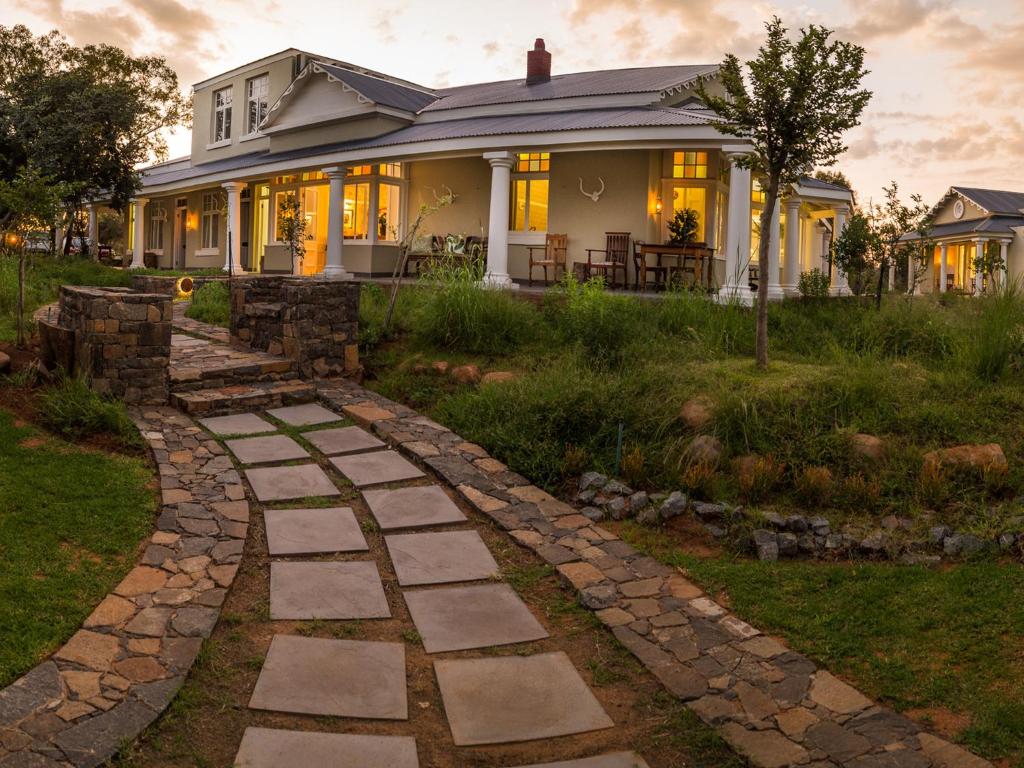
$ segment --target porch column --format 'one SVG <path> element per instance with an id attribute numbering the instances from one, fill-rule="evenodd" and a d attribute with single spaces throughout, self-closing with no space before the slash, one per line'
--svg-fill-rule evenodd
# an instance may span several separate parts
<path id="1" fill-rule="evenodd" d="M 1010 273 L 1008 259 L 1008 250 L 1009 242 L 1004 240 L 1000 242 L 1000 254 L 1002 265 L 1002 270 L 1006 285 L 1008 286 L 1011 284 L 1012 276 Z"/>
<path id="2" fill-rule="evenodd" d="M 769 235 L 767 274 L 768 284 L 767 288 L 769 300 L 781 300 L 784 295 L 780 282 L 781 223 L 781 210 L 783 203 L 781 199 L 777 199 L 775 205 L 771 221 Z"/>
<path id="3" fill-rule="evenodd" d="M 719 301 L 726 302 L 735 300 L 750 304 L 753 298 L 749 286 L 749 272 L 751 237 L 751 173 L 749 169 L 739 167 L 737 162 L 746 153 L 734 152 L 727 155 L 731 163 L 730 174 L 726 241 L 724 245 L 725 261 L 725 281 L 718 293 Z"/>
<path id="4" fill-rule="evenodd" d="M 347 170 L 344 166 L 334 166 L 322 169 L 329 179 L 329 202 L 328 225 L 325 266 L 319 276 L 326 279 L 339 280 L 353 279 L 353 275 L 344 268 L 343 261 L 343 247 L 344 233 L 343 216 L 344 194 L 344 182 Z"/>
<path id="5" fill-rule="evenodd" d="M 483 280 L 484 286 L 500 288 L 510 288 L 514 286 L 508 272 L 508 225 L 511 170 L 516 156 L 510 152 L 501 151 L 484 153 L 483 157 L 488 161 L 492 169 L 488 234 L 487 270 Z"/>
<path id="6" fill-rule="evenodd" d="M 785 209 L 787 222 L 785 259 L 783 267 L 784 273 L 782 288 L 786 296 L 794 296 L 798 294 L 798 288 L 801 269 L 801 256 L 800 252 L 802 223 L 800 219 L 800 212 L 801 200 L 793 198 L 787 198 L 785 202 Z"/>
<path id="7" fill-rule="evenodd" d="M 833 275 L 832 284 L 830 293 L 834 296 L 849 295 L 848 277 L 836 268 Z M 833 241 L 839 237 L 845 229 L 849 208 L 846 206 L 837 206 L 834 210 Z"/>
<path id="8" fill-rule="evenodd" d="M 87 209 L 88 215 L 88 236 L 90 256 L 94 259 L 98 259 L 99 254 L 98 221 L 98 204 L 89 204 Z"/>
<path id="9" fill-rule="evenodd" d="M 947 276 L 949 272 L 948 267 L 948 245 L 945 243 L 940 243 L 940 276 L 939 293 L 946 292 L 948 279 Z"/>
<path id="10" fill-rule="evenodd" d="M 983 291 L 983 273 L 980 267 L 984 257 L 984 248 L 987 241 L 983 239 L 978 239 L 974 241 L 975 243 L 975 268 L 974 281 L 975 295 L 980 295 Z"/>
<path id="11" fill-rule="evenodd" d="M 133 258 L 129 269 L 139 269 L 144 268 L 144 216 L 145 206 L 148 201 L 148 198 L 137 197 L 132 200 L 134 209 L 133 224 Z"/>
<path id="12" fill-rule="evenodd" d="M 894 261 L 890 260 L 889 268 L 888 273 L 888 288 L 889 292 L 893 292 L 895 289 L 896 269 Z"/>
<path id="13" fill-rule="evenodd" d="M 240 261 L 240 243 L 241 239 L 240 212 L 240 192 L 246 185 L 241 182 L 226 182 L 221 185 L 227 192 L 227 224 L 226 228 L 227 234 L 225 254 L 225 261 L 222 271 L 233 274 L 244 274 Z"/>

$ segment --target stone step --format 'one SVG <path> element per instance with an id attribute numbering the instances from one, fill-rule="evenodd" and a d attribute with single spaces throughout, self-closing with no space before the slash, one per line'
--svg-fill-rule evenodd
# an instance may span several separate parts
<path id="1" fill-rule="evenodd" d="M 170 391 L 175 392 L 186 392 L 248 384 L 281 382 L 297 379 L 298 375 L 291 360 L 283 359 L 256 361 L 243 361 L 231 364 L 201 369 L 176 367 L 172 364 L 170 368 Z"/>
<path id="2" fill-rule="evenodd" d="M 191 415 L 206 416 L 220 415 L 252 409 L 264 409 L 313 402 L 316 398 L 316 388 L 313 384 L 297 380 L 259 382 L 221 387 L 171 392 L 171 403 L 180 410 Z"/>

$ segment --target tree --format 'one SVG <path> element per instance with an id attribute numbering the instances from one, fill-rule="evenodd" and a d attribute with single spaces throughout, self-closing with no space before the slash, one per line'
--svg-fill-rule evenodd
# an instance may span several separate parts
<path id="1" fill-rule="evenodd" d="M 860 86 L 865 75 L 863 47 L 832 39 L 832 31 L 814 24 L 802 30 L 797 41 L 790 40 L 781 21 L 777 16 L 766 24 L 767 38 L 754 59 L 742 66 L 736 55 L 727 54 L 718 72 L 726 97 L 712 95 L 701 85 L 698 89 L 699 98 L 718 116 L 712 123 L 721 132 L 750 140 L 753 152 L 736 161 L 765 179 L 766 201 L 760 217 L 761 232 L 769 232 L 780 191 L 814 166 L 831 166 L 846 148 L 841 136 L 856 125 L 872 94 Z M 758 280 L 756 357 L 758 367 L 765 370 L 768 361 L 767 302 L 769 237 L 762 237 L 758 248 L 762 279 Z M 742 190 L 731 190 L 731 194 L 747 194 Z"/>
<path id="2" fill-rule="evenodd" d="M 834 239 L 831 248 L 831 255 L 834 266 L 847 277 L 852 293 L 857 296 L 862 295 L 868 288 L 871 276 L 879 265 L 879 257 L 881 253 L 881 241 L 869 218 L 860 212 L 854 212 L 847 223 L 846 227 L 840 235 Z"/>
<path id="3" fill-rule="evenodd" d="M 670 235 L 670 244 L 680 246 L 687 245 L 695 241 L 699 227 L 699 219 L 697 211 L 688 207 L 677 211 L 667 225 Z"/>
<path id="4" fill-rule="evenodd" d="M 813 174 L 814 179 L 843 187 L 850 190 L 854 207 L 857 208 L 857 196 L 851 181 L 842 170 L 835 169 L 817 169 Z"/>
<path id="5" fill-rule="evenodd" d="M 920 194 L 911 195 L 911 206 L 904 204 L 900 198 L 898 184 L 893 180 L 884 190 L 885 202 L 880 206 L 873 206 L 871 215 L 880 250 L 878 260 L 879 272 L 875 296 L 876 308 L 880 308 L 884 276 L 890 266 L 914 259 L 913 276 L 908 270 L 908 292 L 913 293 L 931 259 L 933 251 L 930 242 L 933 214 L 932 210 L 924 204 Z M 916 233 L 917 241 L 903 239 L 908 233 Z"/>
<path id="6" fill-rule="evenodd" d="M 63 198 L 68 192 L 65 185 L 57 183 L 42 175 L 36 167 L 30 163 L 24 166 L 12 181 L 0 180 L 0 204 L 5 212 L 4 225 L 9 235 L 4 239 L 18 251 L 18 292 L 16 312 L 16 343 L 19 348 L 25 347 L 25 333 L 24 329 L 26 240 L 29 234 L 40 229 L 49 229 L 59 217 Z"/>
<path id="7" fill-rule="evenodd" d="M 292 263 L 292 274 L 302 274 L 302 263 L 305 256 L 305 249 L 307 220 L 302 213 L 301 204 L 297 195 L 293 191 L 284 195 L 279 205 L 278 222 L 280 229 L 279 237 L 288 247 Z"/>

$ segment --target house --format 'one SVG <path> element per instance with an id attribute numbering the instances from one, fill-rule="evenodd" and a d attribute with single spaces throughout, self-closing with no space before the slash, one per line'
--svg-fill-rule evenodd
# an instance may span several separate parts
<path id="1" fill-rule="evenodd" d="M 540 38 L 528 52 L 524 78 L 444 88 L 428 87 L 326 57 L 291 48 L 195 84 L 192 155 L 143 169 L 141 190 L 131 206 L 129 227 L 135 267 L 147 256 L 161 267 L 279 273 L 294 269 L 283 237 L 282 201 L 297 200 L 306 221 L 307 250 L 300 273 L 328 277 L 391 275 L 399 252 L 398 243 L 421 206 L 450 191 L 456 200 L 426 220 L 425 231 L 487 237 L 487 283 L 502 286 L 527 279 L 528 246 L 544 245 L 546 233 L 567 233 L 569 264 L 587 261 L 586 249 L 604 249 L 608 231 L 628 232 L 633 241 L 664 242 L 673 212 L 684 207 L 698 211 L 698 239 L 713 250 L 714 282 L 724 295 L 750 299 L 746 267 L 756 255 L 764 193 L 750 172 L 732 162 L 750 150 L 749 142 L 718 132 L 695 91 L 699 82 L 716 89 L 717 65 L 675 65 L 552 75 L 552 56 Z M 852 203 L 850 190 L 808 178 L 788 189 L 774 223 L 769 287 L 774 298 L 795 292 L 800 273 L 822 265 L 832 233 L 842 228 Z M 838 275 L 832 289 L 842 293 L 846 285 Z"/>
<path id="2" fill-rule="evenodd" d="M 1024 271 L 1024 193 L 953 186 L 932 210 L 932 226 L 924 235 L 914 232 L 905 234 L 901 240 L 909 242 L 922 242 L 931 256 L 924 261 L 923 270 L 918 276 L 917 290 L 927 294 L 955 290 L 978 294 L 983 292 L 989 279 L 987 272 L 1012 281 Z M 914 275 L 915 270 L 913 262 L 908 267 L 908 274 Z M 975 269 L 978 263 L 985 265 L 981 270 Z"/>

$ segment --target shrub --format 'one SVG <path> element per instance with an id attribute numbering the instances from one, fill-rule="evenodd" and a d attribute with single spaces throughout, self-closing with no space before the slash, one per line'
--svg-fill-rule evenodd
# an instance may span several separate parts
<path id="1" fill-rule="evenodd" d="M 635 487 L 639 486 L 644 483 L 645 475 L 645 457 L 643 449 L 639 444 L 635 443 L 628 444 L 623 453 L 621 461 L 621 475 L 628 485 Z"/>
<path id="2" fill-rule="evenodd" d="M 810 466 L 802 469 L 795 477 L 794 484 L 797 498 L 804 506 L 810 508 L 826 506 L 830 503 L 834 485 L 832 472 L 826 467 L 820 466 Z"/>
<path id="3" fill-rule="evenodd" d="M 588 469 L 590 462 L 590 457 L 588 451 L 584 448 L 573 445 L 566 445 L 562 466 L 562 473 L 564 477 L 572 477 L 583 474 Z"/>
<path id="4" fill-rule="evenodd" d="M 867 478 L 859 472 L 842 479 L 838 485 L 834 497 L 837 505 L 856 510 L 870 510 L 876 508 L 879 502 L 881 494 L 881 487 L 877 480 Z"/>
<path id="5" fill-rule="evenodd" d="M 743 463 L 738 472 L 738 484 L 741 497 L 748 503 L 756 503 L 768 497 L 781 483 L 784 473 L 784 467 L 770 456 L 757 456 Z"/>
<path id="6" fill-rule="evenodd" d="M 680 483 L 683 490 L 695 498 L 707 500 L 714 498 L 716 471 L 714 466 L 703 462 L 696 462 L 688 465 L 683 472 Z"/>
<path id="7" fill-rule="evenodd" d="M 985 381 L 996 381 L 1010 365 L 1012 359 L 1019 355 L 1022 322 L 1024 318 L 1021 301 L 1015 288 L 1010 287 L 996 295 L 981 299 L 979 326 L 970 346 L 975 356 L 974 369 L 977 377 Z"/>
<path id="8" fill-rule="evenodd" d="M 185 313 L 187 317 L 202 322 L 227 328 L 230 324 L 230 294 L 227 281 L 218 280 L 207 282 L 194 291 L 190 304 Z"/>
<path id="9" fill-rule="evenodd" d="M 605 289 L 603 281 L 598 278 L 579 283 L 568 274 L 561 284 L 566 298 L 560 325 L 560 329 L 567 342 L 577 345 L 584 353 L 588 362 L 600 367 L 609 367 L 621 363 L 627 345 L 638 335 L 640 311 L 636 301 L 627 297 L 609 294 Z"/>
<path id="10" fill-rule="evenodd" d="M 122 403 L 102 396 L 92 390 L 86 380 L 80 377 L 62 376 L 56 385 L 43 392 L 40 400 L 41 412 L 45 425 L 64 436 L 75 439 L 104 434 L 113 436 L 125 446 L 141 445 L 139 433 Z"/>
<path id="11" fill-rule="evenodd" d="M 827 298 L 829 294 L 830 282 L 828 275 L 824 274 L 820 269 L 815 268 L 809 271 L 801 273 L 798 282 L 798 290 L 802 297 L 809 299 L 816 299 Z"/>
<path id="12" fill-rule="evenodd" d="M 948 504 L 953 494 L 953 489 L 949 477 L 942 467 L 936 464 L 930 464 L 924 466 L 918 479 L 917 492 L 919 502 L 927 508 L 940 509 Z"/>

